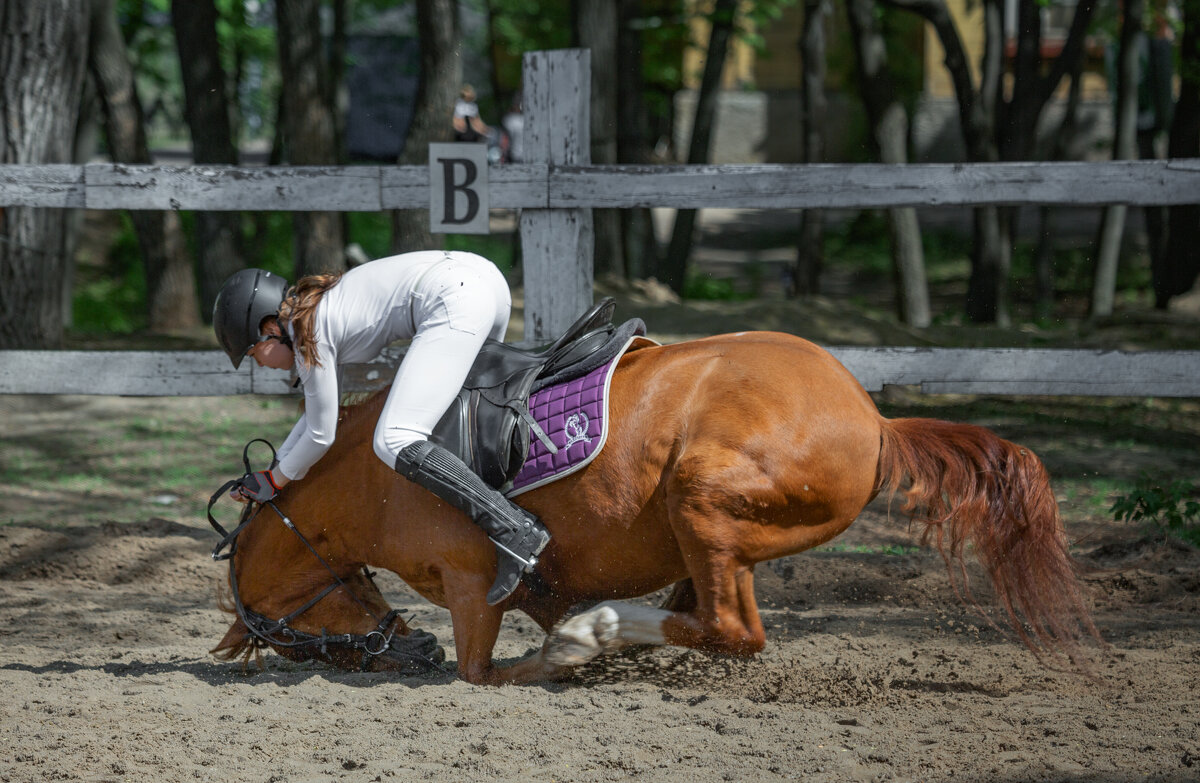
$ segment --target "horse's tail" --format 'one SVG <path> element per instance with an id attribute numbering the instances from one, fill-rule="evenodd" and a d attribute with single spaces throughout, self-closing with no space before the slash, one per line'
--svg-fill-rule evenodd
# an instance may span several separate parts
<path id="1" fill-rule="evenodd" d="M 1002 439 L 983 427 L 929 419 L 909 418 L 882 421 L 878 488 L 905 495 L 904 511 L 925 524 L 923 543 L 933 542 L 944 558 L 958 596 L 974 604 L 966 579 L 964 547 L 970 541 L 1013 628 L 1027 647 L 1037 654 L 1044 650 L 1064 652 L 1081 667 L 1086 667 L 1079 643 L 1085 635 L 1101 641 L 1078 580 L 1078 567 L 1068 551 L 1068 544 L 1046 468 L 1032 451 Z"/>

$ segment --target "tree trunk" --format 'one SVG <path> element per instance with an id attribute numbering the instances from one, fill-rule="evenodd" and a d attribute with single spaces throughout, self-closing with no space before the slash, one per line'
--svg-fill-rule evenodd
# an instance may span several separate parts
<path id="1" fill-rule="evenodd" d="M 621 0 L 617 61 L 618 65 L 617 142 L 618 163 L 649 164 L 652 158 L 649 137 L 649 125 L 643 96 L 645 87 L 642 76 L 643 52 L 641 32 L 637 25 L 640 20 L 642 9 L 641 0 Z M 654 234 L 651 214 L 648 208 L 621 209 L 624 267 L 625 278 L 634 279 L 649 277 L 657 265 L 658 248 Z"/>
<path id="2" fill-rule="evenodd" d="M 339 161 L 327 63 L 320 34 L 319 0 L 276 0 L 277 37 L 282 81 L 283 122 L 288 163 L 299 166 L 334 165 Z M 293 218 L 296 276 L 332 271 L 340 271 L 346 268 L 341 214 L 334 212 L 295 212 Z"/>
<path id="3" fill-rule="evenodd" d="M 1044 204 L 1039 210 L 1039 223 L 1040 229 L 1035 254 L 1035 317 L 1039 320 L 1047 320 L 1053 316 L 1055 297 L 1053 261 L 1054 248 L 1053 243 L 1054 231 L 1053 226 L 1054 206 Z M 1054 146 L 1050 156 L 1051 160 L 1072 160 L 1080 157 L 1081 151 L 1076 150 L 1080 140 L 1078 114 L 1082 91 L 1082 63 L 1071 73 L 1071 82 L 1062 123 L 1054 137 Z"/>
<path id="4" fill-rule="evenodd" d="M 452 141 L 451 121 L 455 97 L 462 81 L 462 65 L 460 53 L 460 30 L 456 0 L 416 0 L 419 39 L 421 48 L 421 70 L 414 114 L 399 161 L 401 165 L 428 165 L 428 147 L 430 143 Z M 436 241 L 431 233 L 428 209 L 393 211 L 392 252 L 428 249 L 443 246 L 440 238 Z"/>
<path id="5" fill-rule="evenodd" d="M 1078 69 L 1084 56 L 1088 30 L 1097 7 L 1097 0 L 1081 0 L 1076 5 L 1068 36 L 1058 57 L 1047 68 L 1043 65 L 1040 54 L 1042 42 L 1041 12 L 1044 4 L 1036 0 L 1020 0 L 1018 8 L 1018 39 L 1012 86 L 1012 99 L 1007 103 L 998 100 L 997 140 L 1002 160 L 1030 160 L 1034 158 L 1037 139 L 1037 129 L 1041 115 L 1063 78 Z"/>
<path id="6" fill-rule="evenodd" d="M 1139 40 L 1143 35 L 1144 0 L 1123 0 L 1124 16 L 1121 27 L 1117 74 L 1117 101 L 1113 159 L 1130 160 L 1137 157 L 1136 138 Z M 1112 314 L 1114 306 L 1116 279 L 1127 212 L 1127 205 L 1117 204 L 1104 207 L 1100 226 L 1090 311 L 1090 318 L 1102 318 Z"/>
<path id="7" fill-rule="evenodd" d="M 345 123 L 348 112 L 349 100 L 349 93 L 345 78 L 348 55 L 349 26 L 353 11 L 353 0 L 332 0 L 333 32 L 330 43 L 329 66 L 329 104 L 333 113 L 335 146 L 338 164 L 347 163 L 345 152 Z"/>
<path id="8" fill-rule="evenodd" d="M 145 131 L 143 112 L 136 90 L 135 77 L 118 23 L 115 0 L 91 0 L 91 43 L 88 60 L 103 109 L 109 151 L 114 163 L 152 164 Z M 154 334 L 193 328 L 200 324 L 193 267 L 186 246 L 178 213 L 171 211 L 132 210 L 129 214 L 134 225 L 144 266 L 147 290 L 148 330 Z"/>
<path id="9" fill-rule="evenodd" d="M 618 58 L 619 0 L 572 0 L 572 15 L 574 26 L 574 36 L 578 46 L 590 49 L 592 62 L 590 107 L 591 161 L 595 166 L 618 163 Z M 593 223 L 595 239 L 594 272 L 597 276 L 621 272 L 625 269 L 624 248 L 621 233 L 621 215 L 618 209 L 593 209 Z"/>
<path id="10" fill-rule="evenodd" d="M 998 152 L 992 132 L 1002 70 L 1003 43 L 1001 4 L 995 0 L 985 2 L 985 41 L 979 90 L 974 87 L 964 46 L 944 0 L 881 0 L 887 4 L 916 13 L 930 23 L 937 35 L 945 53 L 945 63 L 954 85 L 959 112 L 960 126 L 969 160 L 973 162 L 990 162 L 998 159 Z M 1008 260 L 1001 237 L 999 215 L 996 207 L 984 207 L 973 210 L 974 234 L 971 270 L 965 309 L 969 320 L 1007 324 L 1006 285 Z"/>
<path id="11" fill-rule="evenodd" d="M 805 0 L 805 11 L 800 45 L 802 64 L 801 92 L 803 125 L 802 130 L 803 162 L 815 165 L 824 161 L 824 136 L 827 103 L 825 93 L 826 59 L 825 22 L 830 12 L 828 0 Z M 807 209 L 802 212 L 797 249 L 796 265 L 792 271 L 791 293 L 800 296 L 818 295 L 820 275 L 823 266 L 824 212 L 818 209 Z"/>
<path id="12" fill-rule="evenodd" d="M 695 165 L 708 162 L 710 144 L 714 123 L 717 96 L 736 11 L 736 0 L 716 0 L 712 21 L 712 25 L 690 142 L 687 163 Z M 665 263 L 663 281 L 680 295 L 684 291 L 696 217 L 696 209 L 681 209 L 677 212 Z"/>
<path id="13" fill-rule="evenodd" d="M 84 83 L 85 59 L 78 54 L 88 49 L 88 0 L 45 0 L 35 3 L 24 0 L 0 0 L 0 164 L 69 163 L 73 161 L 76 119 Z M 63 285 L 71 262 L 65 247 L 70 211 L 62 209 L 0 207 L 0 349 L 50 349 L 62 346 L 64 317 Z"/>
<path id="14" fill-rule="evenodd" d="M 1183 69 L 1179 98 L 1176 104 L 1171 126 L 1168 153 L 1169 158 L 1200 158 L 1200 70 L 1195 67 L 1200 61 L 1200 0 L 1184 0 L 1183 5 L 1184 29 L 1181 45 L 1181 61 L 1193 67 Z M 1196 252 L 1200 244 L 1200 204 L 1171 206 L 1168 212 L 1168 229 L 1167 260 L 1161 288 L 1156 283 L 1156 305 L 1165 308 L 1170 299 L 1191 289 L 1200 279 L 1200 253 Z"/>
<path id="15" fill-rule="evenodd" d="M 847 10 L 854 42 L 860 82 L 860 90 L 872 129 L 872 138 L 881 161 L 890 164 L 907 164 L 908 117 L 905 110 L 895 93 L 887 66 L 885 42 L 877 24 L 873 0 L 847 0 Z M 894 271 L 898 290 L 897 302 L 900 319 L 911 326 L 925 327 L 930 324 L 931 314 L 919 224 L 915 208 L 897 208 L 888 211 Z"/>
<path id="16" fill-rule="evenodd" d="M 193 161 L 198 164 L 238 164 L 238 154 L 233 138 L 226 87 L 226 75 L 221 62 L 217 29 L 218 13 L 214 0 L 192 0 L 172 3 L 172 19 L 185 96 L 185 114 L 191 135 Z M 208 322 L 219 287 L 227 278 L 245 265 L 241 229 L 241 212 L 196 212 L 198 264 L 202 315 Z"/>

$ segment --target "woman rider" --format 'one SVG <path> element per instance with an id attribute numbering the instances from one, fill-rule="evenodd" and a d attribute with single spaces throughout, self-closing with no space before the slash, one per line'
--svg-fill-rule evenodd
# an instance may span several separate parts
<path id="1" fill-rule="evenodd" d="M 486 338 L 503 341 L 510 315 L 511 296 L 503 274 L 488 260 L 468 252 L 421 251 L 375 260 L 345 273 L 306 276 L 288 291 L 285 280 L 261 269 L 244 269 L 224 282 L 214 305 L 214 331 L 236 370 L 246 355 L 265 367 L 296 370 L 305 392 L 304 412 L 279 450 L 276 465 L 249 476 L 241 493 L 259 502 L 273 498 L 288 482 L 303 478 L 334 442 L 339 406 L 339 365 L 370 361 L 393 340 L 412 338 L 375 427 L 373 450 L 388 466 L 467 514 L 496 543 L 499 573 L 486 599 L 493 605 L 510 595 L 551 538 L 539 519 L 489 486 L 452 453 L 428 440 L 434 428 L 454 400 Z"/>

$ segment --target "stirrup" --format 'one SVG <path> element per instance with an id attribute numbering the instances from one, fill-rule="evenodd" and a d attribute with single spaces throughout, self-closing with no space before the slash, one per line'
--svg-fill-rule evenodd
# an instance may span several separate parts
<path id="1" fill-rule="evenodd" d="M 488 605 L 493 606 L 507 599 L 517 588 L 524 573 L 528 570 L 524 565 L 524 561 L 520 560 L 504 549 L 497 547 L 497 566 L 498 570 L 496 578 L 486 597 Z M 536 557 L 531 559 L 536 561 Z"/>
<path id="2" fill-rule="evenodd" d="M 497 557 L 497 576 L 486 597 L 488 605 L 496 605 L 510 596 L 517 588 L 523 575 L 532 571 L 538 562 L 538 556 L 548 543 L 551 537 L 547 534 L 535 551 L 526 558 L 521 557 L 493 538 L 489 538 L 496 547 Z"/>

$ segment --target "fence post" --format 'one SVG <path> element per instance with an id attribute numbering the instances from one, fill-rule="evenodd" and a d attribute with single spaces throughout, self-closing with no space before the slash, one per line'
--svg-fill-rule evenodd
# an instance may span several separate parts
<path id="1" fill-rule="evenodd" d="M 553 209 L 523 209 L 520 224 L 523 259 L 525 342 L 542 342 L 554 339 L 592 303 L 594 237 L 591 208 Z M 523 59 L 524 162 L 555 167 L 590 165 L 590 50 L 583 49 L 527 52 Z"/>

